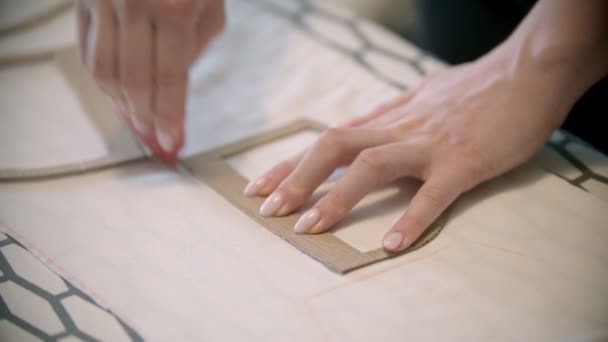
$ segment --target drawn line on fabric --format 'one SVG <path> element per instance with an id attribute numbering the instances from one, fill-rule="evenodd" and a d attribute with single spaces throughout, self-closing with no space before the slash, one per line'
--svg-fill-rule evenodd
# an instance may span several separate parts
<path id="1" fill-rule="evenodd" d="M 501 251 L 508 254 L 515 255 L 523 257 L 527 257 L 528 255 L 522 252 L 512 249 L 488 243 L 481 241 L 477 241 L 468 239 L 469 242 L 479 245 L 483 247 L 489 248 L 494 250 Z"/>
<path id="2" fill-rule="evenodd" d="M 303 305 L 308 314 L 308 315 L 324 336 L 326 338 L 327 338 L 332 341 L 336 341 L 336 339 L 334 335 L 329 332 L 331 331 L 326 330 L 323 324 L 322 325 L 323 321 L 319 318 L 311 304 L 306 298 L 303 303 Z"/>
<path id="3" fill-rule="evenodd" d="M 313 299 L 321 297 L 334 291 L 340 289 L 348 287 L 359 284 L 366 281 L 370 280 L 378 276 L 397 269 L 401 267 L 421 260 L 430 258 L 437 255 L 439 252 L 447 250 L 450 246 L 444 246 L 428 254 L 419 256 L 415 258 L 405 260 L 401 262 L 387 267 L 371 273 L 341 284 L 316 292 L 309 296 L 308 299 Z"/>

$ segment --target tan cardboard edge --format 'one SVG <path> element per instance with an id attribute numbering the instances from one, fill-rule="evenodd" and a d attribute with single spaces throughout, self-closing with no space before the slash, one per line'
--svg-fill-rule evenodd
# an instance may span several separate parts
<path id="1" fill-rule="evenodd" d="M 56 50 L 49 56 L 41 56 L 42 61 L 49 58 L 56 63 L 68 81 L 74 91 L 103 139 L 108 145 L 108 150 L 119 149 L 120 142 L 116 143 L 113 134 L 113 126 L 127 125 L 108 99 L 102 94 L 89 74 L 85 71 L 80 59 L 78 50 L 74 46 Z M 102 170 L 140 161 L 147 158 L 142 151 L 142 156 L 130 158 L 118 158 L 111 155 L 86 161 L 42 168 L 20 169 L 0 169 L 0 183 L 29 181 L 65 177 L 73 175 Z"/>
<path id="2" fill-rule="evenodd" d="M 223 197 L 246 214 L 266 228 L 291 244 L 304 253 L 317 260 L 333 271 L 343 274 L 368 265 L 416 250 L 427 244 L 437 236 L 445 224 L 447 214 L 442 215 L 411 247 L 400 253 L 388 253 L 381 248 L 364 253 L 357 250 L 330 232 L 314 235 L 302 235 L 293 233 L 293 228 L 300 215 L 296 213 L 287 216 L 266 218 L 259 215 L 258 210 L 264 199 L 260 197 L 245 197 L 241 192 L 249 181 L 230 166 L 226 159 L 230 156 L 304 130 L 322 130 L 326 127 L 314 121 L 303 119 L 273 130 L 250 137 L 222 147 L 186 158 L 182 163 L 194 176 L 199 178 Z"/>
<path id="3" fill-rule="evenodd" d="M 56 49 L 51 50 L 46 50 L 38 51 L 26 54 L 22 54 L 8 55 L 0 56 L 0 68 L 7 68 L 24 65 L 32 63 L 38 63 L 48 61 L 53 59 L 56 51 Z"/>

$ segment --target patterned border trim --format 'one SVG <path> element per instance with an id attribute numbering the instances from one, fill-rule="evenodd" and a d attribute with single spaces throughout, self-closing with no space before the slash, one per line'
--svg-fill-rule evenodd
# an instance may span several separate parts
<path id="1" fill-rule="evenodd" d="M 564 136 L 559 139 L 552 139 L 547 145 L 552 148 L 574 167 L 583 174 L 574 179 L 568 179 L 553 171 L 549 170 L 548 171 L 563 179 L 569 183 L 586 191 L 588 191 L 582 184 L 589 180 L 594 180 L 608 185 L 608 177 L 599 174 L 593 170 L 587 165 L 582 162 L 574 153 L 568 151 L 567 147 L 576 144 L 582 145 L 586 148 L 596 151 L 593 147 L 589 146 L 583 141 L 577 137 L 567 132 L 562 132 Z"/>
<path id="2" fill-rule="evenodd" d="M 377 45 L 368 38 L 360 29 L 360 23 L 364 19 L 356 15 L 348 16 L 339 16 L 311 3 L 309 0 L 295 0 L 301 5 L 297 11 L 291 12 L 277 5 L 266 0 L 257 0 L 256 4 L 277 14 L 288 19 L 297 27 L 311 36 L 318 41 L 357 62 L 361 67 L 392 86 L 402 90 L 407 89 L 407 85 L 388 78 L 362 57 L 367 53 L 374 52 L 379 53 L 398 62 L 407 64 L 415 70 L 420 76 L 424 76 L 427 72 L 422 68 L 422 60 L 430 56 L 421 50 L 414 58 L 408 58 L 407 56 L 401 55 Z M 361 49 L 352 50 L 333 42 L 313 29 L 305 18 L 310 15 L 316 15 L 340 24 L 347 29 L 361 42 Z"/>
<path id="3" fill-rule="evenodd" d="M 93 300 L 62 277 L 61 279 L 67 287 L 67 291 L 54 295 L 39 286 L 20 276 L 9 263 L 1 248 L 10 245 L 15 245 L 29 252 L 26 248 L 10 236 L 6 235 L 6 239 L 0 241 L 0 269 L 3 273 L 0 277 L 0 284 L 6 282 L 12 282 L 46 301 L 51 307 L 65 328 L 63 332 L 54 335 L 50 335 L 32 324 L 23 318 L 13 314 L 4 299 L 0 295 L 0 319 L 5 319 L 35 336 L 43 340 L 56 340 L 70 336 L 78 338 L 85 341 L 96 341 L 98 340 L 78 327 L 61 301 L 67 298 L 75 296 L 95 306 L 113 317 L 120 325 L 131 341 L 143 341 L 143 339 L 134 329 L 129 326 L 112 312 L 101 307 Z"/>

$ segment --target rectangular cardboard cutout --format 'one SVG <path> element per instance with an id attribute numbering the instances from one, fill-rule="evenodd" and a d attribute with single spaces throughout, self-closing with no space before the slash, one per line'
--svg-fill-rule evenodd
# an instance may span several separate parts
<path id="1" fill-rule="evenodd" d="M 409 179 L 403 179 L 373 190 L 362 199 L 349 213 L 346 218 L 329 230 L 332 234 L 361 252 L 373 251 L 382 245 L 383 237 L 391 226 L 398 221 L 408 206 L 411 199 L 420 186 L 420 182 Z M 309 129 L 300 131 L 286 137 L 282 137 L 231 156 L 226 159 L 230 166 L 248 180 L 255 179 L 266 172 L 273 163 L 291 158 L 295 152 L 299 152 L 306 146 L 310 146 L 317 141 L 321 134 L 318 130 Z M 322 184 L 315 190 L 310 199 L 300 207 L 300 212 L 306 212 L 336 184 L 346 172 L 346 168 L 339 168 Z"/>
<path id="2" fill-rule="evenodd" d="M 304 253 L 317 260 L 333 271 L 342 274 L 391 257 L 418 249 L 433 239 L 439 232 L 443 226 L 445 219 L 445 215 L 432 225 L 411 247 L 400 253 L 389 253 L 381 248 L 363 252 L 345 242 L 331 232 L 314 235 L 298 235 L 293 232 L 293 228 L 301 213 L 296 213 L 282 217 L 273 217 L 267 218 L 260 216 L 258 211 L 265 198 L 258 197 L 246 197 L 241 192 L 249 181 L 229 163 L 229 158 L 243 152 L 282 138 L 290 136 L 304 131 L 323 131 L 326 127 L 318 123 L 308 120 L 298 120 L 286 126 L 239 141 L 214 150 L 193 156 L 184 160 L 183 165 L 195 176 L 201 179 L 227 200 L 263 226 L 288 242 Z"/>

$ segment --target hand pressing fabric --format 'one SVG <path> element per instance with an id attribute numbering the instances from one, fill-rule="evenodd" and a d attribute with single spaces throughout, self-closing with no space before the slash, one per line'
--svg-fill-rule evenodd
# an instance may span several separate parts
<path id="1" fill-rule="evenodd" d="M 303 214 L 293 229 L 298 233 L 320 233 L 326 231 L 342 220 L 357 203 L 373 189 L 402 177 L 416 177 L 424 182 L 405 212 L 385 236 L 383 244 L 388 251 L 400 251 L 411 245 L 448 206 L 464 192 L 521 164 L 539 150 L 565 119 L 570 108 L 581 94 L 608 71 L 608 50 L 604 20 L 608 9 L 604 1 L 587 2 L 583 7 L 579 1 L 541 1 L 512 36 L 492 52 L 475 62 L 451 68 L 432 76 L 393 102 L 345 125 L 327 130 L 315 144 L 300 154 L 277 165 L 264 175 L 250 183 L 244 191 L 248 196 L 269 195 L 259 210 L 262 216 L 281 216 L 289 214 L 301 207 L 337 167 L 350 165 L 343 177 L 307 212 Z"/>
<path id="2" fill-rule="evenodd" d="M 140 139 L 161 159 L 174 163 L 183 144 L 188 75 L 190 66 L 212 39 L 222 31 L 225 24 L 224 0 L 78 0 L 79 42 L 84 63 L 101 87 L 114 101 Z"/>

